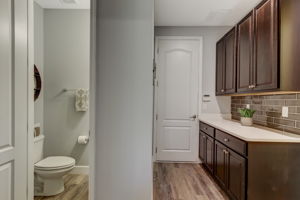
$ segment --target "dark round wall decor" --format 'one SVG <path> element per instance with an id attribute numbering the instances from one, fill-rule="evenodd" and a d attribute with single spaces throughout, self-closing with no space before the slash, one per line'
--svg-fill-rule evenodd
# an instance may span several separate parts
<path id="1" fill-rule="evenodd" d="M 38 98 L 41 92 L 42 87 L 42 83 L 41 76 L 37 67 L 36 66 L 35 64 L 34 66 L 34 80 L 35 84 L 34 93 L 34 100 L 35 102 Z"/>

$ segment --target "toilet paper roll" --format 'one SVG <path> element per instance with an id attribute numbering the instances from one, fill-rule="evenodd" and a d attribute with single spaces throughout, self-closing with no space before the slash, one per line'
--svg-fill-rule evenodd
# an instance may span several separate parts
<path id="1" fill-rule="evenodd" d="M 77 141 L 79 145 L 80 144 L 83 144 L 84 145 L 88 143 L 89 139 L 89 137 L 87 136 L 79 136 Z"/>

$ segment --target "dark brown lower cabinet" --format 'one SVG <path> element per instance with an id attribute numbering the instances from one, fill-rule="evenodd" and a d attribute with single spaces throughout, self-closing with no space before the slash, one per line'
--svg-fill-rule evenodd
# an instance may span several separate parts
<path id="1" fill-rule="evenodd" d="M 207 168 L 212 172 L 210 173 L 213 173 L 214 165 L 214 139 L 208 136 L 206 138 L 206 163 L 205 163 Z"/>
<path id="2" fill-rule="evenodd" d="M 211 173 L 213 173 L 214 165 L 214 139 L 206 134 L 202 132 L 200 132 L 199 143 L 200 148 L 199 149 L 199 157 L 202 161 L 203 163 Z"/>
<path id="3" fill-rule="evenodd" d="M 268 142 L 247 142 L 233 136 L 217 129 L 211 130 L 213 127 L 208 128 L 212 134 L 210 136 L 200 130 L 200 141 L 199 156 L 208 171 L 214 177 L 216 181 L 223 189 L 227 193 L 231 200 L 299 200 L 300 198 L 300 192 L 299 188 L 300 182 L 300 143 Z"/>
<path id="4" fill-rule="evenodd" d="M 246 159 L 238 154 L 229 149 L 227 149 L 225 153 L 227 161 L 227 166 L 226 164 L 227 170 L 227 188 L 228 192 L 232 199 L 239 200 L 243 200 L 245 199 L 246 179 Z"/>
<path id="5" fill-rule="evenodd" d="M 205 150 L 206 148 L 206 144 L 205 146 L 206 141 L 206 137 L 204 133 L 200 131 L 199 140 L 199 157 L 201 161 L 205 164 L 206 160 Z"/>
<path id="6" fill-rule="evenodd" d="M 225 189 L 232 199 L 237 200 L 245 200 L 245 193 L 246 171 L 246 159 L 241 156 L 219 142 L 217 140 L 215 143 L 215 174 L 214 172 L 215 177 L 221 186 Z"/>
<path id="7" fill-rule="evenodd" d="M 226 167 L 227 165 L 227 161 L 226 157 L 225 152 L 227 148 L 225 146 L 218 142 L 215 142 L 215 174 L 214 172 L 215 177 L 219 183 L 223 188 L 224 189 L 226 189 L 227 182 L 226 184 L 227 176 L 227 171 Z"/>

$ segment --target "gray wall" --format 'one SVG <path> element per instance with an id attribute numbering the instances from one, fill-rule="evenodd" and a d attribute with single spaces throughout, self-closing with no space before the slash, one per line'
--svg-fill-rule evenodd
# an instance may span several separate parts
<path id="1" fill-rule="evenodd" d="M 44 71 L 44 95 L 44 132 L 46 137 L 45 142 L 45 152 L 46 156 L 59 155 L 71 156 L 75 158 L 78 165 L 88 165 L 88 145 L 79 145 L 76 143 L 78 135 L 88 135 L 89 129 L 89 112 L 75 112 L 74 105 L 74 93 L 70 92 L 61 92 L 65 88 L 89 88 L 89 34 L 90 32 L 89 27 L 90 19 L 89 10 L 80 10 L 44 9 L 44 48 L 45 46 L 44 59 L 45 64 Z"/>
<path id="2" fill-rule="evenodd" d="M 34 3 L 34 16 L 35 14 L 34 21 L 34 62 L 39 70 L 40 73 L 42 78 L 42 82 L 44 79 L 44 28 L 44 9 L 39 6 L 38 4 Z M 42 84 L 42 89 L 39 97 L 35 102 L 34 106 L 35 112 L 35 123 L 40 123 L 41 127 L 41 132 L 43 135 L 44 125 L 44 81 Z"/>
<path id="3" fill-rule="evenodd" d="M 155 35 L 158 36 L 203 36 L 203 69 L 202 86 L 203 94 L 211 94 L 211 102 L 205 103 L 202 104 L 202 113 L 215 113 L 230 114 L 230 101 L 231 103 L 230 97 L 215 97 L 215 77 L 216 55 L 216 43 L 231 27 L 155 27 Z"/>
<path id="4" fill-rule="evenodd" d="M 96 56 L 97 60 L 96 107 L 96 170 L 96 192 L 95 199 L 100 200 L 150 200 L 152 195 L 152 158 L 151 154 L 152 138 L 152 70 L 154 26 L 153 23 L 153 0 L 99 0 L 97 10 L 98 14 L 97 23 L 97 52 Z"/>

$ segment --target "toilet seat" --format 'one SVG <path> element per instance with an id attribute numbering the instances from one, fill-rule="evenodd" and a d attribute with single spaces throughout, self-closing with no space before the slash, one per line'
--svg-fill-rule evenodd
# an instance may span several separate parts
<path id="1" fill-rule="evenodd" d="M 69 168 L 74 166 L 75 164 L 75 159 L 70 157 L 60 156 L 50 156 L 52 157 L 48 157 L 40 161 L 35 164 L 35 168 L 36 170 L 45 171 L 49 171 L 63 169 Z"/>

